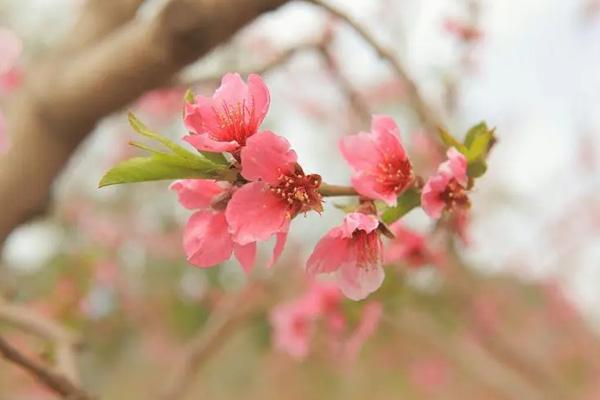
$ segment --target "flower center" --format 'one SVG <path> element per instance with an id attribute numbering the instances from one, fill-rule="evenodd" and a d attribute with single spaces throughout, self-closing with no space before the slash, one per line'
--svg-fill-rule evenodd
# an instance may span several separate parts
<path id="1" fill-rule="evenodd" d="M 363 230 L 357 230 L 352 235 L 352 239 L 354 243 L 357 254 L 357 266 L 360 268 L 367 268 L 372 267 L 380 263 L 381 259 L 381 246 L 380 239 L 376 230 L 372 231 L 368 233 Z"/>
<path id="2" fill-rule="evenodd" d="M 470 201 L 466 190 L 457 180 L 453 178 L 448 184 L 445 190 L 440 194 L 441 198 L 445 203 L 449 210 L 466 209 L 470 207 Z"/>
<path id="3" fill-rule="evenodd" d="M 220 141 L 235 141 L 242 146 L 245 145 L 246 139 L 257 131 L 258 126 L 255 114 L 254 102 L 252 101 L 250 106 L 246 105 L 246 100 L 233 104 L 228 104 L 224 101 L 220 111 L 213 109 L 219 120 L 219 126 L 221 130 L 220 137 L 213 137 Z"/>
<path id="4" fill-rule="evenodd" d="M 318 190 L 321 183 L 321 179 L 320 175 L 316 174 L 305 175 L 298 167 L 296 172 L 291 174 L 281 176 L 277 185 L 270 188 L 277 196 L 287 203 L 291 215 L 293 216 L 301 212 L 305 213 L 313 209 L 318 212 L 322 212 L 322 197 Z"/>
<path id="5" fill-rule="evenodd" d="M 376 178 L 377 183 L 384 187 L 387 192 L 399 193 L 405 189 L 411 182 L 414 178 L 411 165 L 407 158 L 406 160 L 395 159 L 391 160 L 387 159 L 377 164 L 377 170 L 376 168 L 377 180 Z"/>

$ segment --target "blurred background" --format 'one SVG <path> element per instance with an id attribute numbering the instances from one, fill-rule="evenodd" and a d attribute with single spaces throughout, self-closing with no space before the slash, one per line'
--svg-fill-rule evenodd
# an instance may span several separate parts
<path id="1" fill-rule="evenodd" d="M 53 185 L 49 212 L 14 230 L 5 242 L 0 271 L 0 334 L 30 356 L 59 370 L 101 399 L 196 398 L 307 399 L 600 399 L 600 311 L 600 3 L 596 0 L 331 0 L 327 2 L 362 27 L 403 66 L 430 108 L 458 138 L 481 120 L 496 128 L 498 140 L 488 161 L 488 172 L 478 181 L 472 194 L 472 215 L 463 240 L 443 237 L 422 210 L 414 210 L 403 219 L 405 226 L 425 236 L 437 257 L 416 264 L 407 259 L 387 266 L 384 287 L 363 302 L 335 299 L 337 329 L 326 316 L 311 323 L 308 350 L 300 356 L 277 344 L 273 312 L 312 291 L 301 269 L 318 239 L 344 216 L 335 206 L 345 199 L 327 200 L 324 214 L 295 218 L 283 257 L 271 271 L 261 263 L 251 278 L 233 261 L 205 270 L 187 265 L 181 244 L 181 231 L 189 215 L 163 181 L 97 189 L 102 174 L 115 163 L 138 153 L 127 143 L 135 137 L 124 112 L 131 109 L 151 128 L 178 141 L 185 133 L 181 117 L 184 91 L 190 86 L 197 94 L 211 95 L 224 72 L 261 73 L 271 92 L 271 107 L 264 127 L 288 138 L 306 172 L 320 174 L 327 183 L 348 184 L 350 173 L 336 147 L 340 136 L 369 128 L 369 114 L 391 114 L 400 126 L 402 138 L 419 173 L 426 177 L 442 159 L 435 133 L 425 129 L 411 100 L 409 86 L 353 27 L 314 4 L 293 1 L 258 18 L 165 83 L 103 119 L 79 147 Z M 16 118 L 9 105 L 31 78 L 31 66 L 52 55 L 92 0 L 0 0 L 0 149 L 8 152 L 13 140 L 4 120 Z M 0 400 L 51 399 L 57 396 L 12 364 L 0 362 Z M 174 390 L 169 376 L 189 353 L 200 354 L 188 376 Z M 135 20 L 147 21 L 159 14 L 168 1 L 146 0 L 136 12 Z M 53 81 L 43 83 L 45 96 L 52 100 Z M 260 259 L 266 262 L 271 244 L 261 248 Z M 105 96 L 100 86 L 89 98 Z"/>

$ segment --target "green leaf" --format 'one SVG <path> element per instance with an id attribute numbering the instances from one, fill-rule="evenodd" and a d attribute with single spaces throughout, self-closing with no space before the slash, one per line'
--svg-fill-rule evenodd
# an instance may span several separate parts
<path id="1" fill-rule="evenodd" d="M 465 143 L 468 148 L 466 155 L 469 162 L 477 160 L 485 160 L 492 146 L 495 142 L 494 130 L 489 130 L 486 124 L 482 123 L 470 129 L 465 140 Z"/>
<path id="2" fill-rule="evenodd" d="M 472 162 L 469 162 L 467 169 L 467 175 L 471 178 L 476 178 L 480 177 L 486 173 L 487 169 L 487 164 L 485 160 L 481 159 L 480 160 L 476 160 Z"/>
<path id="3" fill-rule="evenodd" d="M 150 181 L 179 179 L 190 178 L 214 178 L 219 176 L 219 172 L 211 169 L 204 170 L 189 166 L 186 160 L 182 160 L 175 155 L 163 153 L 156 153 L 149 157 L 138 157 L 127 160 L 120 163 L 111 169 L 104 175 L 99 184 L 100 187 L 118 184 Z"/>
<path id="4" fill-rule="evenodd" d="M 225 166 L 229 165 L 229 161 L 226 158 L 222 153 L 218 153 L 205 151 L 200 151 L 200 153 L 203 157 L 212 162 L 219 165 Z"/>
<path id="5" fill-rule="evenodd" d="M 396 206 L 387 208 L 383 213 L 381 218 L 384 223 L 390 224 L 396 221 L 405 215 L 413 209 L 420 205 L 420 193 L 416 188 L 411 188 L 406 191 L 398 197 Z"/>
<path id="6" fill-rule="evenodd" d="M 457 150 L 466 155 L 467 151 L 467 148 L 449 133 L 445 130 L 441 128 L 437 128 L 441 139 L 444 144 L 448 147 L 455 147 Z"/>
<path id="7" fill-rule="evenodd" d="M 486 122 L 482 122 L 478 124 L 469 129 L 470 130 L 466 133 L 464 143 L 467 148 L 470 148 L 472 144 L 476 137 L 477 137 L 488 132 L 488 128 Z"/>

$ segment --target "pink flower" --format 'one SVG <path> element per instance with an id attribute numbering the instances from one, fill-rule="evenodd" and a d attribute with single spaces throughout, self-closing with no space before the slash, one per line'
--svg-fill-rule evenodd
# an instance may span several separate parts
<path id="1" fill-rule="evenodd" d="M 424 186 L 422 191 L 421 204 L 425 212 L 432 218 L 439 218 L 445 209 L 450 211 L 469 208 L 470 204 L 466 190 L 468 185 L 467 168 L 467 161 L 464 155 L 454 148 L 450 148 L 447 152 L 448 160 L 439 165 L 437 172 L 428 179 Z"/>
<path id="2" fill-rule="evenodd" d="M 349 213 L 341 225 L 330 230 L 317 244 L 307 263 L 307 273 L 311 275 L 322 273 L 336 272 L 339 287 L 346 296 L 354 300 L 362 300 L 381 286 L 384 278 L 384 272 L 382 266 L 382 245 L 377 229 L 380 223 L 375 216 L 358 213 Z"/>
<path id="3" fill-rule="evenodd" d="M 297 359 L 304 359 L 308 354 L 310 342 L 314 329 L 314 325 L 313 321 L 315 317 L 304 305 L 300 299 L 296 301 L 276 306 L 271 313 L 271 323 L 274 329 L 273 338 L 273 344 L 277 350 L 284 352 Z"/>
<path id="4" fill-rule="evenodd" d="M 340 150 L 345 159 L 356 172 L 352 178 L 352 183 L 357 192 L 366 197 L 385 201 L 389 206 L 395 206 L 397 197 L 412 183 L 414 177 L 412 167 L 405 151 L 400 141 L 398 127 L 391 117 L 385 116 L 374 116 L 372 121 L 371 132 L 367 133 L 363 132 L 342 138 L 340 142 Z"/>
<path id="5" fill-rule="evenodd" d="M 275 260 L 283 248 L 290 222 L 298 213 L 313 210 L 320 212 L 322 208 L 322 199 L 318 190 L 321 182 L 320 175 L 305 175 L 302 169 L 297 163 L 297 157 L 287 140 L 269 131 L 265 131 L 250 137 L 241 152 L 241 175 L 250 182 L 236 190 L 229 202 L 226 212 L 227 221 L 235 241 L 242 245 L 267 239 L 273 235 L 277 235 L 277 242 L 274 256 Z"/>
<path id="6" fill-rule="evenodd" d="M 345 326 L 345 318 L 340 307 L 342 298 L 338 288 L 334 285 L 328 283 L 313 281 L 302 296 L 290 302 L 276 306 L 271 313 L 271 321 L 274 331 L 273 337 L 274 345 L 279 351 L 285 352 L 297 359 L 304 359 L 308 353 L 311 339 L 316 327 L 317 319 L 325 317 L 329 334 L 334 335 L 341 333 Z"/>
<path id="7" fill-rule="evenodd" d="M 385 263 L 405 262 L 410 266 L 416 268 L 424 265 L 430 261 L 430 255 L 426 245 L 425 237 L 422 235 L 405 227 L 400 221 L 398 221 L 389 227 L 394 234 L 396 236 L 386 248 L 384 254 Z"/>
<path id="8" fill-rule="evenodd" d="M 194 104 L 186 104 L 185 108 L 184 123 L 192 134 L 183 138 L 199 150 L 215 152 L 236 152 L 245 145 L 248 138 L 257 133 L 258 128 L 264 119 L 269 107 L 270 99 L 268 90 L 261 77 L 254 74 L 249 75 L 247 85 L 238 74 L 228 73 L 223 77 L 221 85 L 210 98 L 202 96 L 197 96 Z"/>
<path id="9" fill-rule="evenodd" d="M 210 267 L 229 259 L 233 252 L 245 271 L 249 271 L 254 264 L 256 252 L 256 242 L 241 245 L 234 242 L 230 233 L 222 203 L 229 194 L 230 188 L 226 183 L 202 179 L 188 179 L 176 181 L 171 185 L 171 189 L 177 192 L 181 204 L 188 209 L 198 209 L 187 222 L 183 237 L 184 247 L 189 263 L 202 268 Z"/>

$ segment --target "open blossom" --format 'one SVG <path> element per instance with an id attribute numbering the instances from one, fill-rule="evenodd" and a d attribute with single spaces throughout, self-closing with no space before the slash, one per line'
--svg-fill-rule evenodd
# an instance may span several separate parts
<path id="1" fill-rule="evenodd" d="M 242 245 L 267 239 L 273 235 L 277 237 L 274 258 L 277 258 L 283 247 L 286 239 L 290 221 L 299 213 L 314 210 L 320 212 L 322 208 L 322 199 L 318 190 L 321 182 L 321 177 L 315 174 L 305 175 L 302 169 L 297 162 L 297 156 L 287 140 L 269 131 L 265 131 L 250 137 L 241 152 L 241 175 L 249 182 L 234 192 L 226 211 L 226 218 L 235 241 Z"/>
<path id="2" fill-rule="evenodd" d="M 429 178 L 425 184 L 422 191 L 421 204 L 425 212 L 432 218 L 439 218 L 445 209 L 452 211 L 459 210 L 463 211 L 471 207 L 467 193 L 468 180 L 467 171 L 467 161 L 464 155 L 454 148 L 450 148 L 447 152 L 448 159 L 439 166 L 436 173 Z"/>
<path id="3" fill-rule="evenodd" d="M 218 264 L 230 258 L 233 252 L 245 271 L 249 271 L 254 263 L 256 252 L 256 243 L 252 242 L 243 245 L 233 242 L 225 216 L 224 205 L 220 204 L 229 194 L 231 189 L 227 183 L 204 179 L 186 179 L 176 181 L 171 185 L 171 189 L 177 192 L 181 204 L 188 209 L 197 210 L 189 219 L 185 229 L 183 238 L 184 246 L 188 261 L 193 265 L 204 268 Z"/>
<path id="4" fill-rule="evenodd" d="M 395 206 L 397 197 L 411 184 L 414 178 L 412 167 L 405 150 L 400 141 L 398 127 L 392 118 L 387 116 L 374 116 L 371 125 L 371 132 L 363 132 L 342 138 L 340 142 L 340 150 L 345 159 L 356 172 L 352 178 L 352 184 L 358 193 L 368 198 L 382 200 L 391 206 Z"/>
<path id="5" fill-rule="evenodd" d="M 264 119 L 270 105 L 270 98 L 268 89 L 259 75 L 249 74 L 247 85 L 242 79 L 238 73 L 228 73 L 223 77 L 221 85 L 210 98 L 202 96 L 196 96 L 194 104 L 186 104 L 184 119 L 185 125 L 192 134 L 183 138 L 199 150 L 214 152 L 235 152 L 245 145 L 248 138 L 257 133 L 258 128 Z"/>
<path id="6" fill-rule="evenodd" d="M 390 230 L 394 233 L 395 238 L 386 246 L 384 253 L 384 259 L 385 263 L 403 262 L 414 268 L 421 267 L 429 262 L 431 256 L 427 247 L 425 237 L 419 233 L 405 227 L 402 222 L 398 221 L 390 226 Z"/>
<path id="7" fill-rule="evenodd" d="M 354 300 L 360 300 L 365 298 L 380 287 L 384 278 L 384 272 L 382 266 L 382 244 L 377 229 L 380 223 L 375 216 L 355 212 L 347 215 L 341 225 L 332 229 L 319 241 L 307 262 L 307 273 L 311 275 L 336 272 L 338 285 L 345 295 Z"/>

